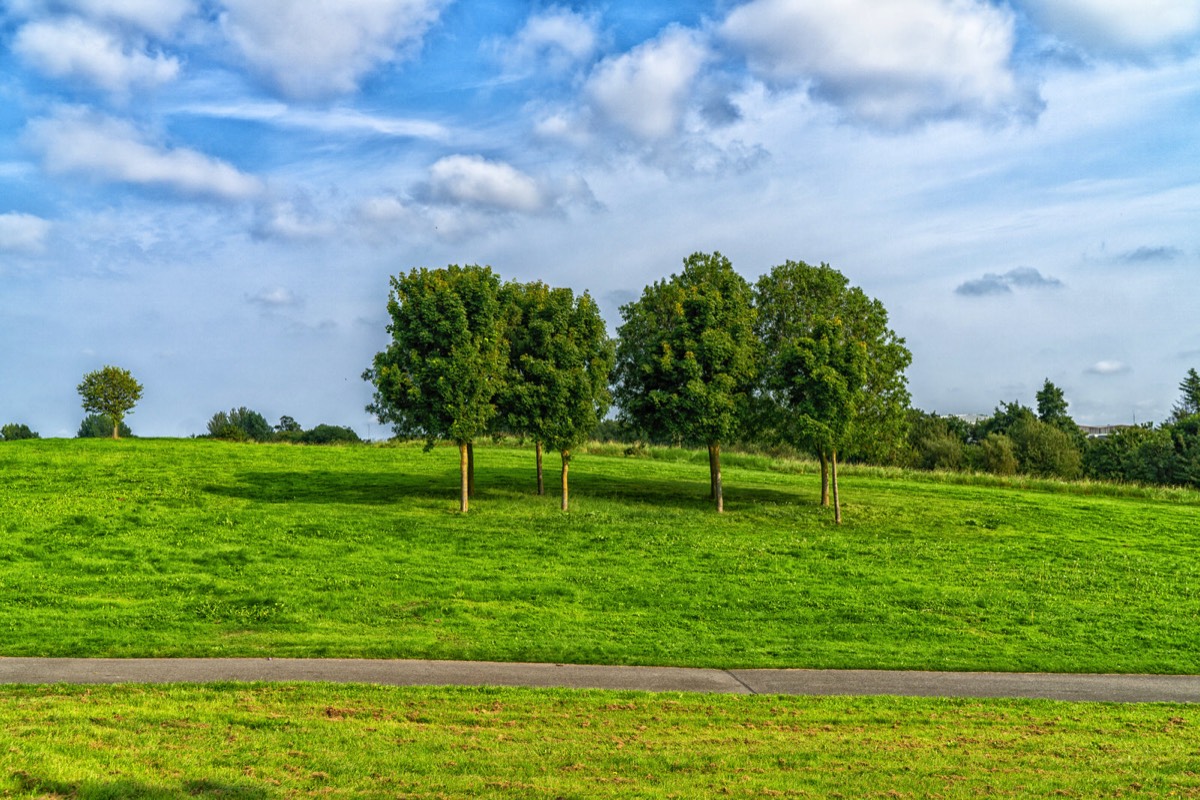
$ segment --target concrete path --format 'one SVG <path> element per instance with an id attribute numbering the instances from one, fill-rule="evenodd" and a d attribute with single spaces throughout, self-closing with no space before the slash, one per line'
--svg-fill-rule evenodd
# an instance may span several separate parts
<path id="1" fill-rule="evenodd" d="M 1085 675 L 1005 673 L 953 673 L 856 670 L 722 670 L 716 669 L 440 661 L 326 659 L 126 659 L 0 658 L 0 683 L 158 683 L 240 681 L 307 681 L 356 682 L 403 686 L 480 685 L 754 694 L 829 695 L 886 695 L 932 697 L 1037 698 L 1079 701 L 1200 703 L 1200 676 L 1138 675 Z"/>

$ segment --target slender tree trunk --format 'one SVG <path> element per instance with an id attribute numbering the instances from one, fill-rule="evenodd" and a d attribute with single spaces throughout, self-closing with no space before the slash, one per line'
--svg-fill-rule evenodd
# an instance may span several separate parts
<path id="1" fill-rule="evenodd" d="M 565 512 L 569 510 L 569 486 L 568 477 L 570 457 L 570 452 L 564 449 L 561 453 L 562 467 L 561 473 L 562 495 L 561 510 Z"/>
<path id="2" fill-rule="evenodd" d="M 821 471 L 821 487 L 820 506 L 825 507 L 830 505 L 829 484 L 829 462 L 827 454 L 822 450 L 819 455 Z"/>
<path id="3" fill-rule="evenodd" d="M 832 451 L 831 465 L 832 477 L 832 487 L 835 524 L 841 524 L 842 520 L 841 514 L 837 474 L 837 456 L 836 449 Z"/>
<path id="4" fill-rule="evenodd" d="M 718 495 L 717 478 L 717 457 L 714 452 L 714 445 L 709 442 L 708 450 L 710 473 L 710 500 L 716 500 Z"/>
<path id="5" fill-rule="evenodd" d="M 718 513 L 723 513 L 723 482 L 720 464 L 720 444 L 717 442 L 709 445 L 711 478 L 713 487 L 713 495 L 716 502 L 716 509 Z"/>
<path id="6" fill-rule="evenodd" d="M 475 483 L 474 460 L 473 443 L 468 442 L 466 446 L 467 460 L 467 481 L 466 488 L 469 497 L 473 498 L 475 495 Z"/>
<path id="7" fill-rule="evenodd" d="M 466 443 L 459 443 L 460 455 L 460 475 L 461 479 L 460 506 L 460 512 L 464 514 L 468 512 L 469 502 L 469 468 L 468 449 L 469 445 Z"/>
<path id="8" fill-rule="evenodd" d="M 535 443 L 537 475 L 537 496 L 544 496 L 543 451 L 542 442 L 539 441 Z"/>
<path id="9" fill-rule="evenodd" d="M 115 418 L 114 419 L 114 424 L 112 436 L 113 440 L 119 439 L 119 430 L 120 420 Z"/>

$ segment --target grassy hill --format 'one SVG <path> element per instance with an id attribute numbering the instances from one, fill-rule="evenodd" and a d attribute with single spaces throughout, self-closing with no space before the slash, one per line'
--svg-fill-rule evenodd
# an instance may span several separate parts
<path id="1" fill-rule="evenodd" d="M 842 478 L 847 523 L 839 528 L 817 504 L 818 484 L 812 466 L 733 456 L 726 461 L 726 515 L 718 516 L 709 508 L 705 455 L 673 452 L 626 458 L 617 450 L 578 454 L 572 465 L 572 513 L 561 514 L 556 496 L 535 497 L 532 448 L 481 445 L 476 452 L 478 495 L 468 516 L 457 515 L 457 454 L 446 447 L 424 454 L 419 446 L 332 448 L 238 445 L 200 440 L 46 440 L 0 444 L 0 655 L 109 656 L 341 656 L 513 660 L 741 667 L 826 667 L 1200 673 L 1200 493 L 933 476 L 874 469 L 846 470 Z"/>

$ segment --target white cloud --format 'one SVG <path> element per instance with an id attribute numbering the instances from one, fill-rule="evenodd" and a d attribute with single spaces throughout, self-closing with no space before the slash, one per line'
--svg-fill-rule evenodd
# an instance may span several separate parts
<path id="1" fill-rule="evenodd" d="M 450 132 L 443 125 L 429 120 L 371 115 L 349 108 L 337 108 L 325 110 L 307 110 L 292 107 L 283 103 L 265 103 L 250 102 L 227 105 L 205 104 L 184 106 L 178 109 L 177 113 L 261 122 L 282 126 L 331 133 L 343 133 L 408 138 L 419 138 L 441 141 L 449 138 Z"/>
<path id="2" fill-rule="evenodd" d="M 1122 362 L 1113 360 L 1101 360 L 1090 367 L 1085 371 L 1091 374 L 1105 376 L 1124 374 L 1130 372 L 1131 368 L 1126 364 Z"/>
<path id="3" fill-rule="evenodd" d="M 51 13 L 65 10 L 86 17 L 90 20 L 121 24 L 162 38 L 174 30 L 182 20 L 193 12 L 195 6 L 193 0 L 8 0 L 5 4 L 12 15 L 24 18 L 39 18 Z"/>
<path id="4" fill-rule="evenodd" d="M 541 210 L 545 204 L 543 192 L 534 179 L 506 163 L 490 161 L 478 156 L 455 155 L 440 159 L 430 169 L 429 191 L 433 200 L 440 202 L 460 203 L 480 208 L 504 211 L 533 212 Z"/>
<path id="5" fill-rule="evenodd" d="M 599 64 L 588 79 L 585 92 L 593 107 L 609 122 L 642 139 L 653 140 L 667 137 L 678 130 L 696 79 L 708 55 L 707 49 L 696 32 L 673 25 L 654 40 L 645 43 L 627 53 L 607 59 Z"/>
<path id="6" fill-rule="evenodd" d="M 261 193 L 262 185 L 258 179 L 241 172 L 228 163 L 187 148 L 169 148 L 150 142 L 129 123 L 76 109 L 65 109 L 53 116 L 32 120 L 26 128 L 26 140 L 43 153 L 46 168 L 53 173 L 80 173 L 106 180 L 166 188 L 189 195 L 202 195 L 235 200 L 246 199 Z"/>
<path id="7" fill-rule="evenodd" d="M 1089 50 L 1103 54 L 1128 56 L 1145 55 L 1200 38 L 1200 4 L 1193 0 L 1019 0 L 1021 4 L 1038 23 L 1056 36 Z"/>
<path id="8" fill-rule="evenodd" d="M 29 252 L 39 252 L 43 249 L 51 227 L 51 222 L 36 216 L 23 213 L 0 214 L 0 251 Z"/>
<path id="9" fill-rule="evenodd" d="M 176 79 L 180 66 L 178 60 L 159 53 L 148 55 L 127 46 L 112 33 L 75 17 L 43 22 L 32 22 L 19 30 L 13 42 L 13 51 L 44 74 L 57 79 L 81 79 L 109 92 L 125 94 L 133 87 L 153 87 Z"/>
<path id="10" fill-rule="evenodd" d="M 537 65 L 545 65 L 554 72 L 561 72 L 592 57 L 598 48 L 597 19 L 595 15 L 586 16 L 563 8 L 554 7 L 530 17 L 504 50 L 503 59 L 508 68 L 515 71 L 526 71 Z"/>
<path id="11" fill-rule="evenodd" d="M 301 305 L 301 299 L 291 290 L 283 287 L 267 288 L 253 295 L 248 296 L 247 300 L 251 303 L 269 309 L 292 307 Z"/>
<path id="12" fill-rule="evenodd" d="M 263 238 L 278 238 L 296 240 L 323 238 L 335 232 L 333 224 L 319 216 L 310 202 L 300 201 L 282 201 L 271 204 L 261 209 L 259 221 L 255 228 L 255 234 Z"/>
<path id="13" fill-rule="evenodd" d="M 1031 98 L 1018 84 L 1010 65 L 1015 39 L 1015 18 L 1009 10 L 976 0 L 838 0 L 834 2 L 808 2 L 804 0 L 754 0 L 733 10 L 719 28 L 720 36 L 744 54 L 753 72 L 772 82 L 806 87 L 861 120 L 886 127 L 902 127 L 923 119 L 966 115 L 1005 116 L 1024 112 Z"/>
<path id="14" fill-rule="evenodd" d="M 341 0 L 337 3 L 317 3 L 306 0 L 225 0 L 226 11 L 221 18 L 222 29 L 248 62 L 283 93 L 296 98 L 312 98 L 354 92 L 361 76 L 396 57 L 397 49 L 417 43 L 437 17 L 446 0 Z"/>

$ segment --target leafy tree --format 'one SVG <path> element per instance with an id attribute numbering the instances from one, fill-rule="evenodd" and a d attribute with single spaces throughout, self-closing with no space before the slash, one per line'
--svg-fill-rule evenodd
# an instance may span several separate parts
<path id="1" fill-rule="evenodd" d="M 118 426 L 120 437 L 133 437 L 132 431 L 126 423 L 122 422 L 116 423 L 109 417 L 99 414 L 90 414 L 82 420 L 75 438 L 111 438 L 114 424 Z"/>
<path id="2" fill-rule="evenodd" d="M 835 522 L 842 523 L 837 473 L 838 452 L 849 440 L 854 410 L 866 378 L 868 356 L 865 342 L 855 338 L 839 318 L 828 320 L 816 320 L 809 335 L 779 341 L 764 365 L 764 386 L 777 407 L 775 428 L 786 442 L 819 454 L 823 463 L 829 463 Z"/>
<path id="3" fill-rule="evenodd" d="M 279 423 L 273 427 L 277 433 L 299 433 L 303 431 L 302 426 L 290 416 L 285 415 L 280 417 Z"/>
<path id="4" fill-rule="evenodd" d="M 1080 476 L 1082 467 L 1082 457 L 1073 437 L 1061 429 L 1030 416 L 1020 420 L 1007 432 L 1014 445 L 1018 463 L 1022 472 L 1038 476 L 1055 477 L 1070 480 Z"/>
<path id="5" fill-rule="evenodd" d="M 523 284 L 512 282 L 503 286 L 502 297 L 507 316 L 507 338 L 509 343 L 508 376 L 499 398 L 499 410 L 508 429 L 530 437 L 535 441 L 538 495 L 543 495 L 542 444 L 559 451 L 562 463 L 562 509 L 568 510 L 570 451 L 594 432 L 607 410 L 610 401 L 609 384 L 613 363 L 613 348 L 597 305 L 586 292 L 577 299 L 570 289 L 553 289 L 540 282 Z"/>
<path id="6" fill-rule="evenodd" d="M 926 413 L 915 409 L 910 412 L 908 426 L 908 438 L 912 453 L 913 464 L 919 468 L 929 470 L 958 470 L 963 467 L 965 458 L 966 437 L 961 430 L 961 420 L 932 413 Z"/>
<path id="7" fill-rule="evenodd" d="M 460 451 L 461 493 L 460 511 L 467 513 L 471 477 L 467 450 L 476 437 L 486 432 L 497 411 L 493 401 L 504 380 L 507 350 L 499 293 L 501 281 L 489 267 L 452 265 L 442 269 L 416 268 L 392 279 L 388 307 L 392 322 L 387 328 L 393 339 L 386 350 L 380 352 L 362 376 L 375 387 L 374 400 L 367 408 L 382 421 L 392 423 L 399 435 L 418 434 L 425 438 L 428 450 L 441 438 L 456 442 Z"/>
<path id="8" fill-rule="evenodd" d="M 1045 423 L 1059 426 L 1061 421 L 1070 419 L 1067 413 L 1068 405 L 1063 390 L 1055 385 L 1047 378 L 1044 382 L 1042 389 L 1037 392 L 1036 397 L 1038 419 Z"/>
<path id="9" fill-rule="evenodd" d="M 1018 463 L 1013 442 L 1007 435 L 1000 433 L 992 433 L 987 435 L 980 444 L 982 467 L 988 472 L 998 475 L 1006 476 L 1015 474 L 1018 469 Z"/>
<path id="10" fill-rule="evenodd" d="M 903 339 L 888 327 L 888 315 L 882 303 L 869 297 L 857 287 L 850 286 L 846 277 L 828 265 L 812 266 L 803 262 L 788 261 L 775 267 L 756 282 L 755 291 L 758 313 L 757 332 L 767 353 L 777 353 L 781 343 L 813 337 L 818 325 L 837 321 L 844 335 L 863 343 L 867 352 L 866 374 L 851 410 L 851 419 L 841 451 L 845 457 L 884 463 L 905 460 L 910 397 L 904 372 L 911 363 L 911 355 Z M 822 504 L 828 504 L 829 464 L 822 460 Z M 766 405 L 768 421 L 773 403 L 769 401 Z M 764 419 L 758 427 L 771 427 Z"/>
<path id="11" fill-rule="evenodd" d="M 360 443 L 361 439 L 355 431 L 348 427 L 320 424 L 310 430 L 306 431 L 299 435 L 298 440 L 305 444 L 343 444 Z"/>
<path id="12" fill-rule="evenodd" d="M 207 425 L 208 435 L 213 438 L 240 441 L 266 442 L 273 440 L 273 428 L 263 415 L 244 406 L 226 412 L 220 411 L 214 414 Z"/>
<path id="13" fill-rule="evenodd" d="M 1191 368 L 1179 386 L 1182 395 L 1178 404 L 1173 408 L 1172 421 L 1179 421 L 1190 415 L 1200 414 L 1200 375 L 1195 368 Z"/>
<path id="14" fill-rule="evenodd" d="M 100 370 L 87 373 L 77 388 L 82 400 L 83 410 L 106 416 L 113 422 L 111 434 L 114 439 L 119 438 L 120 425 L 126 415 L 142 396 L 143 386 L 136 381 L 128 370 L 112 366 L 105 366 Z"/>
<path id="15" fill-rule="evenodd" d="M 620 307 L 624 323 L 619 330 L 615 367 L 615 396 L 622 419 L 652 438 L 705 443 L 709 452 L 710 492 L 718 512 L 723 511 L 723 484 L 720 465 L 720 447 L 739 430 L 752 393 L 757 371 L 757 343 L 754 333 L 755 314 L 749 286 L 723 255 L 695 253 L 684 260 L 682 272 L 646 287 L 638 301 Z"/>
<path id="16" fill-rule="evenodd" d="M 0 440 L 9 441 L 35 439 L 40 439 L 39 434 L 30 429 L 28 425 L 12 423 L 4 425 L 0 430 Z"/>

